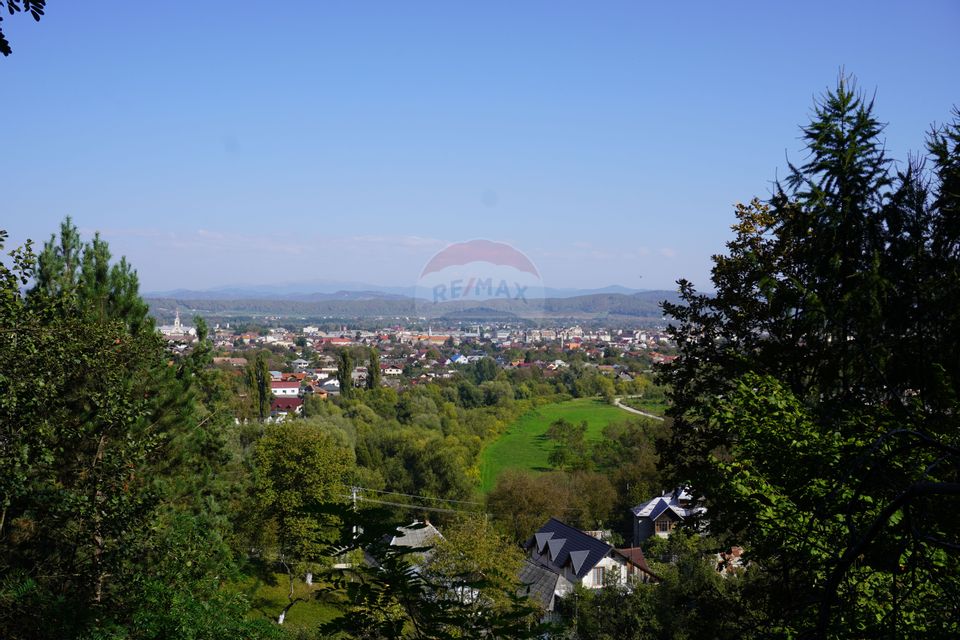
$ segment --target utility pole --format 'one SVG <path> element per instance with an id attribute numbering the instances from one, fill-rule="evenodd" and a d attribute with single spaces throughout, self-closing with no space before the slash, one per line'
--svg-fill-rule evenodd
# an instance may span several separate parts
<path id="1" fill-rule="evenodd" d="M 358 497 L 359 487 L 355 486 L 351 486 L 351 491 L 352 509 L 355 514 L 357 510 L 357 503 Z M 358 536 L 358 527 L 355 523 L 352 528 L 352 540 L 355 542 Z"/>

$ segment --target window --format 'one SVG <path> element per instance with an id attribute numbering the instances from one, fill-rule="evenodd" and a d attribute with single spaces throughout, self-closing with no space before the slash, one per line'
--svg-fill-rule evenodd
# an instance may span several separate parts
<path id="1" fill-rule="evenodd" d="M 593 583 L 596 585 L 601 585 L 604 583 L 605 571 L 604 567 L 595 567 L 593 570 Z"/>
<path id="2" fill-rule="evenodd" d="M 667 519 L 661 519 L 656 521 L 656 531 L 659 533 L 669 533 L 672 528 L 672 522 Z"/>

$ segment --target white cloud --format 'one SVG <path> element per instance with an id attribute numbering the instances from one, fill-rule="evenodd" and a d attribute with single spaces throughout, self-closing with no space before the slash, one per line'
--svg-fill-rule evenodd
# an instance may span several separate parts
<path id="1" fill-rule="evenodd" d="M 435 238 L 412 235 L 360 235 L 340 239 L 353 243 L 363 245 L 377 245 L 410 250 L 438 250 L 448 245 L 450 242 Z"/>

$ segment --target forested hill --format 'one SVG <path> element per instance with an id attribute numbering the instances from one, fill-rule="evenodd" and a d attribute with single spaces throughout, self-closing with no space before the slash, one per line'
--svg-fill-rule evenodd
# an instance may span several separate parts
<path id="1" fill-rule="evenodd" d="M 660 303 L 665 300 L 672 302 L 679 301 L 678 293 L 674 291 L 658 290 L 627 295 L 619 294 L 598 294 L 565 298 L 549 298 L 544 301 L 544 308 L 550 314 L 579 313 L 608 314 L 649 318 L 661 318 L 663 314 Z"/>
<path id="2" fill-rule="evenodd" d="M 358 300 L 321 300 L 315 301 L 252 299 L 232 299 L 148 298 L 147 303 L 156 311 L 177 308 L 184 312 L 204 314 L 260 314 L 301 316 L 370 317 L 382 316 L 391 317 L 418 315 L 414 299 L 391 296 Z M 619 294 L 595 294 L 564 298 L 548 298 L 542 301 L 545 316 L 556 318 L 574 317 L 583 318 L 615 316 L 658 320 L 663 315 L 660 306 L 661 301 L 678 302 L 678 293 L 671 291 L 649 291 L 629 295 Z M 511 313 L 518 303 L 506 300 L 486 301 L 483 308 L 470 309 L 470 318 L 499 318 Z"/>

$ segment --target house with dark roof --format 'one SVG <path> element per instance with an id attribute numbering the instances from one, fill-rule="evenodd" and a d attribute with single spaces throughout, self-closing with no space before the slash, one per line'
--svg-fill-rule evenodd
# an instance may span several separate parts
<path id="1" fill-rule="evenodd" d="M 296 397 L 280 397 L 272 399 L 270 407 L 272 416 L 277 418 L 291 414 L 299 415 L 302 411 L 303 399 Z"/>
<path id="2" fill-rule="evenodd" d="M 635 547 L 652 536 L 667 537 L 681 523 L 692 520 L 702 520 L 707 510 L 684 489 L 680 488 L 671 492 L 667 492 L 635 507 L 631 510 L 634 517 L 634 529 L 633 540 Z"/>
<path id="3" fill-rule="evenodd" d="M 619 550 L 600 539 L 552 518 L 524 544 L 529 556 L 520 576 L 525 586 L 521 592 L 538 602 L 548 614 L 553 611 L 556 599 L 571 593 L 575 584 L 586 588 L 597 589 L 609 584 L 629 585 L 632 579 L 647 582 L 658 579 L 648 567 L 640 549 Z"/>

